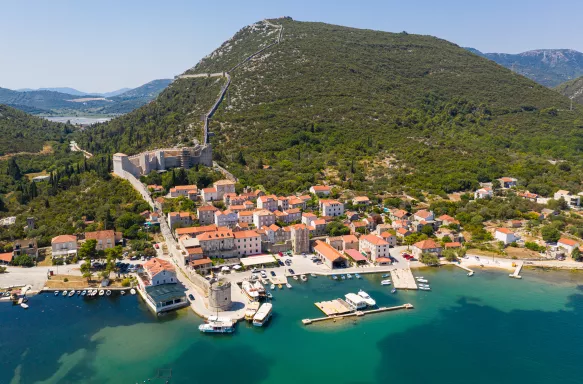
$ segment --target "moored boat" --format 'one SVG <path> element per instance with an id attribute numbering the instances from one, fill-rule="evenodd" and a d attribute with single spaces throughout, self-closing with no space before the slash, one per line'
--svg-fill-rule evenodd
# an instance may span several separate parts
<path id="1" fill-rule="evenodd" d="M 218 318 L 215 320 L 209 320 L 208 323 L 202 324 L 199 327 L 199 331 L 206 333 L 230 333 L 234 332 L 234 328 L 233 323 L 230 319 L 224 319 Z"/>
<path id="2" fill-rule="evenodd" d="M 242 283 L 242 287 L 243 291 L 248 298 L 252 301 L 258 301 L 259 299 L 259 292 L 256 287 L 255 284 L 249 281 L 243 281 Z"/>
<path id="3" fill-rule="evenodd" d="M 361 279 L 361 275 L 357 273 L 354 274 L 354 275 L 357 279 Z"/>
<path id="4" fill-rule="evenodd" d="M 131 294 L 134 295 L 136 294 L 136 291 L 133 287 L 130 291 Z"/>
<path id="5" fill-rule="evenodd" d="M 65 290 L 62 292 L 62 296 L 67 296 L 68 292 L 69 291 Z"/>
<path id="6" fill-rule="evenodd" d="M 385 286 L 386 285 L 391 285 L 391 281 L 389 280 L 382 280 L 381 283 L 381 285 Z"/>
<path id="7" fill-rule="evenodd" d="M 278 284 L 278 288 L 281 289 L 283 288 L 282 284 Z"/>
<path id="8" fill-rule="evenodd" d="M 422 290 L 429 291 L 432 289 L 428 286 L 420 286 L 419 289 Z"/>
<path id="9" fill-rule="evenodd" d="M 70 297 L 74 296 L 75 295 L 75 291 L 73 290 L 71 290 L 68 295 Z"/>
<path id="10" fill-rule="evenodd" d="M 309 274 L 311 275 L 311 277 L 315 278 L 318 276 L 314 273 Z"/>
<path id="11" fill-rule="evenodd" d="M 111 295 L 111 291 L 109 290 L 107 290 L 106 293 L 107 296 L 110 296 Z"/>
<path id="12" fill-rule="evenodd" d="M 383 274 L 382 277 L 384 279 L 390 277 L 390 274 Z"/>
<path id="13" fill-rule="evenodd" d="M 105 291 L 103 290 L 99 290 L 99 296 L 103 296 L 105 293 Z"/>
<path id="14" fill-rule="evenodd" d="M 20 306 L 24 309 L 28 309 L 29 307 L 29 305 L 25 303 L 21 303 Z"/>
<path id="15" fill-rule="evenodd" d="M 371 298 L 372 297 L 365 292 L 366 291 L 360 290 L 359 289 L 358 296 L 359 296 L 364 299 L 364 300 L 368 306 L 374 306 L 376 305 L 376 301 L 375 300 Z"/>
<path id="16" fill-rule="evenodd" d="M 353 276 L 352 275 L 348 273 L 346 276 L 347 277 L 345 278 L 352 279 Z"/>
<path id="17" fill-rule="evenodd" d="M 81 292 L 82 291 L 78 290 L 75 292 L 78 297 L 81 293 Z"/>
<path id="18" fill-rule="evenodd" d="M 54 294 L 54 296 L 58 296 L 59 295 L 59 291 L 55 291 Z"/>
<path id="19" fill-rule="evenodd" d="M 84 289 L 81 293 L 81 296 L 85 296 L 87 293 L 86 289 L 85 291 Z"/>
<path id="20" fill-rule="evenodd" d="M 354 309 L 359 310 L 357 309 L 362 309 L 367 307 L 367 304 L 364 299 L 360 296 L 356 294 L 352 293 L 349 293 L 345 295 L 345 301 Z"/>
<path id="21" fill-rule="evenodd" d="M 340 276 L 341 280 L 345 280 L 346 278 L 346 276 L 344 275 L 342 275 Z"/>
<path id="22" fill-rule="evenodd" d="M 292 287 L 292 285 L 288 283 L 286 283 L 286 287 L 289 289 L 293 288 Z"/>
<path id="23" fill-rule="evenodd" d="M 271 317 L 272 313 L 272 308 L 273 308 L 271 303 L 263 303 L 253 318 L 253 325 L 256 326 L 260 327 L 264 325 Z"/>
<path id="24" fill-rule="evenodd" d="M 391 290 L 391 294 L 392 292 L 393 294 L 397 292 L 396 288 L 394 288 Z"/>
<path id="25" fill-rule="evenodd" d="M 333 275 L 331 276 L 333 280 L 337 280 L 339 278 L 335 275 Z"/>
<path id="26" fill-rule="evenodd" d="M 429 283 L 429 281 L 425 279 L 421 278 L 417 279 L 417 282 L 422 283 Z"/>
<path id="27" fill-rule="evenodd" d="M 270 286 L 270 290 L 274 290 L 275 288 L 275 284 L 272 283 Z"/>
<path id="28" fill-rule="evenodd" d="M 121 295 L 125 295 L 126 294 L 125 290 L 121 290 L 120 293 Z"/>
<path id="29" fill-rule="evenodd" d="M 247 307 L 245 314 L 245 320 L 250 321 L 252 321 L 260 306 L 259 302 L 254 301 L 248 304 Z"/>
<path id="30" fill-rule="evenodd" d="M 308 279 L 306 275 L 302 275 L 301 274 L 300 279 L 305 282 L 305 281 L 309 280 Z"/>
<path id="31" fill-rule="evenodd" d="M 297 281 L 299 278 L 296 274 L 295 276 L 294 274 L 293 279 Z"/>

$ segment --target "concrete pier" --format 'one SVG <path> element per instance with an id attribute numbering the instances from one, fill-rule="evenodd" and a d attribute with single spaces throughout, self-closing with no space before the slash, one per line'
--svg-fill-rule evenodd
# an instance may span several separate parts
<path id="1" fill-rule="evenodd" d="M 523 277 L 519 275 L 519 274 L 523 266 L 523 263 L 518 263 L 516 266 L 515 271 L 511 274 L 508 276 L 512 278 L 520 279 Z"/>
<path id="2" fill-rule="evenodd" d="M 404 289 L 417 290 L 418 288 L 414 277 L 412 273 L 411 269 L 396 269 L 390 271 L 393 285 L 396 289 Z"/>
<path id="3" fill-rule="evenodd" d="M 468 272 L 468 276 L 473 276 L 474 272 L 473 270 L 458 263 L 454 263 L 454 265 Z"/>
<path id="4" fill-rule="evenodd" d="M 346 318 L 355 316 L 360 317 L 369 314 L 379 313 L 383 312 L 392 311 L 403 309 L 413 309 L 414 307 L 412 304 L 408 303 L 403 305 L 390 307 L 383 307 L 376 309 L 366 310 L 360 311 L 355 311 L 348 313 L 336 315 L 332 315 L 324 317 L 311 319 L 303 319 L 302 322 L 305 326 L 313 323 L 320 322 L 328 320 L 333 320 Z"/>

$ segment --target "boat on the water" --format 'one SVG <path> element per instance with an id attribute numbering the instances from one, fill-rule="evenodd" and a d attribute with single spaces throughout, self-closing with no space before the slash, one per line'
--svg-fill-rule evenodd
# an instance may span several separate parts
<path id="1" fill-rule="evenodd" d="M 386 285 L 391 285 L 391 281 L 389 280 L 382 280 L 381 283 L 381 285 L 385 286 Z"/>
<path id="2" fill-rule="evenodd" d="M 275 284 L 271 284 L 270 286 L 270 290 L 275 290 Z"/>
<path id="3" fill-rule="evenodd" d="M 273 295 L 272 295 L 271 291 L 269 291 L 266 293 L 266 297 L 269 299 L 273 299 Z"/>
<path id="4" fill-rule="evenodd" d="M 125 290 L 121 290 L 120 293 L 121 295 L 125 295 L 126 294 Z"/>
<path id="5" fill-rule="evenodd" d="M 130 291 L 131 294 L 134 295 L 136 294 L 136 291 L 133 287 Z"/>
<path id="6" fill-rule="evenodd" d="M 95 288 L 92 292 L 92 296 L 96 296 L 98 294 L 98 290 L 96 289 Z"/>
<path id="7" fill-rule="evenodd" d="M 354 274 L 354 275 L 357 279 L 361 279 L 361 275 L 357 273 Z"/>
<path id="8" fill-rule="evenodd" d="M 422 283 L 428 283 L 429 281 L 425 279 L 421 278 L 417 279 L 417 282 Z"/>
<path id="9" fill-rule="evenodd" d="M 343 280 L 347 279 L 346 278 L 346 276 L 344 275 L 342 275 L 339 277 Z"/>
<path id="10" fill-rule="evenodd" d="M 357 309 L 362 309 L 367 307 L 367 304 L 365 300 L 360 296 L 356 294 L 352 293 L 349 293 L 345 295 L 345 301 L 354 309 L 359 310 Z"/>
<path id="11" fill-rule="evenodd" d="M 335 275 L 333 275 L 331 276 L 333 280 L 337 280 L 339 278 Z"/>
<path id="12" fill-rule="evenodd" d="M 288 283 L 286 283 L 286 287 L 289 289 L 293 288 L 292 287 L 292 285 Z"/>
<path id="13" fill-rule="evenodd" d="M 86 289 L 85 291 L 84 289 L 81 293 L 81 296 L 85 296 L 87 293 Z"/>
<path id="14" fill-rule="evenodd" d="M 68 292 L 69 291 L 65 290 L 62 292 L 62 296 L 67 296 Z"/>
<path id="15" fill-rule="evenodd" d="M 420 286 L 419 289 L 422 290 L 429 291 L 432 289 L 428 286 Z"/>
<path id="16" fill-rule="evenodd" d="M 21 303 L 20 306 L 24 309 L 28 309 L 29 307 L 29 305 L 25 303 Z"/>
<path id="17" fill-rule="evenodd" d="M 418 276 L 414 278 L 418 280 L 420 279 L 424 279 L 424 277 L 422 276 Z"/>
<path id="18" fill-rule="evenodd" d="M 469 272 L 468 272 L 467 276 L 470 277 L 474 275 L 474 273 L 475 272 L 471 271 Z"/>
<path id="19" fill-rule="evenodd" d="M 374 306 L 376 305 L 376 301 L 375 300 L 371 298 L 372 297 L 365 292 L 366 291 L 360 290 L 359 289 L 358 296 L 359 296 L 364 299 L 364 300 L 368 306 Z"/>
<path id="20" fill-rule="evenodd" d="M 382 277 L 383 279 L 386 278 L 390 277 L 390 274 L 383 274 Z"/>
<path id="21" fill-rule="evenodd" d="M 305 282 L 306 281 L 308 280 L 306 275 L 302 275 L 301 274 L 300 279 Z"/>
<path id="22" fill-rule="evenodd" d="M 73 290 L 71 290 L 68 295 L 70 297 L 74 296 L 75 295 L 75 291 Z"/>
<path id="23" fill-rule="evenodd" d="M 106 293 L 107 296 L 110 296 L 111 295 L 111 291 L 109 290 L 107 290 Z"/>
<path id="24" fill-rule="evenodd" d="M 59 291 L 55 291 L 54 294 L 54 296 L 58 296 L 59 295 Z"/>
<path id="25" fill-rule="evenodd" d="M 103 296 L 105 293 L 105 291 L 103 290 L 99 290 L 99 296 Z"/>
<path id="26" fill-rule="evenodd" d="M 260 327 L 264 325 L 271 317 L 272 313 L 272 304 L 270 303 L 263 303 L 253 318 L 253 325 L 256 326 Z"/>
<path id="27" fill-rule="evenodd" d="M 245 320 L 250 321 L 252 321 L 260 306 L 260 302 L 254 301 L 247 305 L 247 308 L 245 314 Z"/>
<path id="28" fill-rule="evenodd" d="M 278 288 L 281 289 L 283 288 L 282 284 L 278 284 Z"/>
<path id="29" fill-rule="evenodd" d="M 81 292 L 82 291 L 78 290 L 75 292 L 78 297 L 81 293 Z"/>
<path id="30" fill-rule="evenodd" d="M 294 274 L 293 279 L 297 281 L 299 278 L 296 274 L 295 276 Z"/>
<path id="31" fill-rule="evenodd" d="M 314 273 L 309 274 L 311 275 L 311 277 L 315 278 L 318 276 Z"/>
<path id="32" fill-rule="evenodd" d="M 213 317 L 216 319 L 212 320 L 210 316 L 208 322 L 199 326 L 199 331 L 206 333 L 234 333 L 234 328 L 232 320 L 225 318 Z"/>
<path id="33" fill-rule="evenodd" d="M 392 292 L 393 294 L 397 292 L 396 288 L 394 288 L 391 290 L 391 294 Z"/>
<path id="34" fill-rule="evenodd" d="M 351 274 L 347 274 L 346 276 L 348 279 L 352 279 L 353 276 Z"/>

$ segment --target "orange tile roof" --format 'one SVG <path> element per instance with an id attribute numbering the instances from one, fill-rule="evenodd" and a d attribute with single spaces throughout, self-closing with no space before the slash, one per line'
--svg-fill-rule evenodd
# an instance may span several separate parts
<path id="1" fill-rule="evenodd" d="M 3 261 L 8 263 L 12 261 L 13 257 L 13 253 L 11 252 L 7 252 L 9 253 L 0 253 L 0 261 Z"/>
<path id="2" fill-rule="evenodd" d="M 187 190 L 185 191 L 193 190 L 197 191 L 197 186 L 195 185 L 183 185 L 181 186 L 176 186 L 173 188 L 177 191 L 182 191 Z"/>
<path id="3" fill-rule="evenodd" d="M 102 230 L 104 231 L 86 232 L 85 234 L 85 238 L 87 239 L 104 240 L 108 238 L 115 238 L 115 235 L 113 230 Z"/>
<path id="4" fill-rule="evenodd" d="M 354 243 L 358 242 L 358 238 L 354 235 L 344 235 L 343 234 L 342 239 L 345 243 Z"/>
<path id="5" fill-rule="evenodd" d="M 235 239 L 245 238 L 249 238 L 260 237 L 260 235 L 256 232 L 252 230 L 246 230 L 242 231 L 238 231 L 233 233 Z"/>
<path id="6" fill-rule="evenodd" d="M 315 220 L 311 223 L 315 226 L 320 225 L 324 225 L 326 224 L 326 220 L 324 219 L 317 219 L 319 220 Z"/>
<path id="7" fill-rule="evenodd" d="M 73 235 L 60 235 L 53 238 L 52 237 L 51 244 L 59 243 L 63 243 L 68 242 L 77 241 L 77 236 Z"/>
<path id="8" fill-rule="evenodd" d="M 376 246 L 388 245 L 388 243 L 383 239 L 374 235 L 370 234 L 369 234 L 361 237 L 360 240 L 363 240 L 368 242 Z"/>
<path id="9" fill-rule="evenodd" d="M 571 239 L 565 238 L 560 238 L 558 242 L 564 244 L 568 246 L 575 246 L 579 243 L 576 241 Z"/>
<path id="10" fill-rule="evenodd" d="M 331 187 L 330 186 L 318 185 L 314 185 L 316 186 L 312 186 L 313 190 L 318 191 L 330 191 L 331 189 Z"/>
<path id="11" fill-rule="evenodd" d="M 432 213 L 426 210 L 419 210 L 413 215 L 426 219 L 432 215 Z"/>
<path id="12" fill-rule="evenodd" d="M 498 228 L 497 227 L 496 232 L 498 232 L 506 234 L 513 234 L 513 232 L 507 228 Z"/>
<path id="13" fill-rule="evenodd" d="M 188 254 L 191 255 L 195 255 L 202 254 L 203 252 L 201 247 L 190 247 L 186 249 Z"/>
<path id="14" fill-rule="evenodd" d="M 212 262 L 210 258 L 201 258 L 203 259 L 199 259 L 190 261 L 190 265 L 194 267 L 203 265 L 212 264 Z"/>
<path id="15" fill-rule="evenodd" d="M 414 244 L 415 247 L 421 249 L 421 250 L 428 249 L 440 248 L 435 241 L 431 239 L 427 239 L 427 240 L 420 241 Z"/>
<path id="16" fill-rule="evenodd" d="M 153 258 L 143 264 L 143 268 L 149 272 L 152 277 L 163 271 L 175 272 L 174 266 L 169 262 L 165 260 L 158 258 Z"/>
<path id="17" fill-rule="evenodd" d="M 316 245 L 314 248 L 315 252 L 316 251 L 324 257 L 332 262 L 340 258 L 345 259 L 347 258 L 344 256 L 338 251 L 328 244 L 322 241 L 318 240 L 317 242 L 316 240 Z"/>
<path id="18" fill-rule="evenodd" d="M 211 225 L 195 227 L 177 228 L 175 231 L 178 236 L 180 236 L 186 234 L 191 234 L 195 235 L 200 234 L 206 232 L 214 231 L 218 230 L 218 227 L 214 224 L 209 224 Z"/>
<path id="19" fill-rule="evenodd" d="M 459 242 L 449 242 L 444 244 L 445 248 L 457 248 L 461 247 L 461 243 Z"/>
<path id="20" fill-rule="evenodd" d="M 220 230 L 219 228 L 219 230 L 211 232 L 207 232 L 197 235 L 197 239 L 200 241 L 201 240 L 205 241 L 206 240 L 211 240 L 225 238 L 233 238 L 233 232 L 229 230 Z"/>
<path id="21" fill-rule="evenodd" d="M 294 214 L 299 213 L 302 211 L 298 208 L 291 208 L 285 211 L 288 214 Z"/>
<path id="22" fill-rule="evenodd" d="M 219 209 L 212 205 L 206 205 L 198 208 L 199 211 L 216 211 Z"/>

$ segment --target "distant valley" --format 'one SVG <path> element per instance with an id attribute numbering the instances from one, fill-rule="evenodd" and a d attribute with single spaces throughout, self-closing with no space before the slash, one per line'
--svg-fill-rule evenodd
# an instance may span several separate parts
<path id="1" fill-rule="evenodd" d="M 133 89 L 126 88 L 111 92 L 100 94 L 90 94 L 71 88 L 45 88 L 36 90 L 28 89 L 12 90 L 0 87 L 0 104 L 4 104 L 34 115 L 49 116 L 113 116 L 120 115 L 130 112 L 155 99 L 173 80 L 167 79 L 157 79 Z"/>

